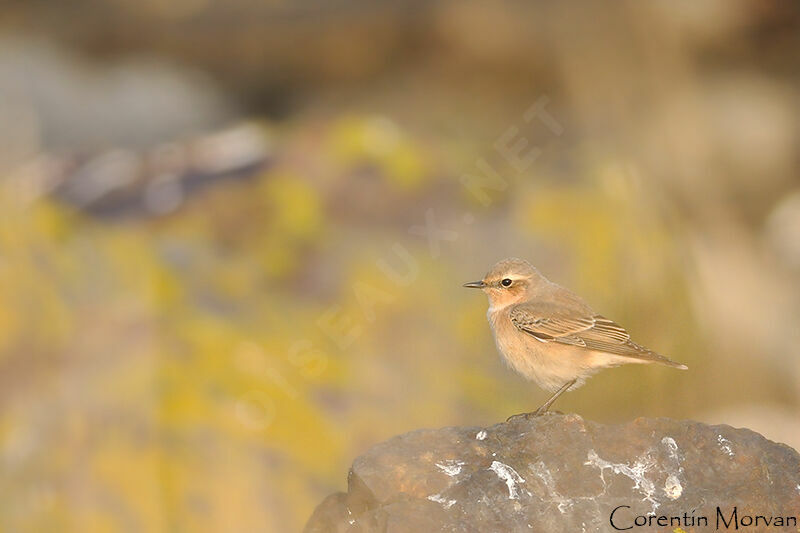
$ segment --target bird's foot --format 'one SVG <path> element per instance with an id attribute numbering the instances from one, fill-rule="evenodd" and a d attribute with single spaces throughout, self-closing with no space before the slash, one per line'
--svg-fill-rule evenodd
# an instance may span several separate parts
<path id="1" fill-rule="evenodd" d="M 521 419 L 527 420 L 534 417 L 541 416 L 541 413 L 533 412 L 526 413 L 522 413 L 511 416 L 507 418 L 506 423 L 511 422 L 517 420 L 523 420 Z"/>
<path id="2" fill-rule="evenodd" d="M 522 413 L 511 416 L 507 418 L 506 422 L 510 422 L 514 420 L 518 420 L 523 419 L 528 420 L 542 416 L 551 414 L 555 414 L 562 415 L 563 413 L 559 411 L 552 411 L 545 409 L 544 410 L 540 408 L 532 412 Z"/>

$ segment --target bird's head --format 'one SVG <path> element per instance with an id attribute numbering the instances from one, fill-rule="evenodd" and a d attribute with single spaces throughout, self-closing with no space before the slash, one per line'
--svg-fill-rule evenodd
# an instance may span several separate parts
<path id="1" fill-rule="evenodd" d="M 548 281 L 527 261 L 515 258 L 509 258 L 496 263 L 485 276 L 482 280 L 473 282 L 465 283 L 464 287 L 481 289 L 487 294 L 491 307 L 496 309 L 527 300 L 534 290 Z"/>

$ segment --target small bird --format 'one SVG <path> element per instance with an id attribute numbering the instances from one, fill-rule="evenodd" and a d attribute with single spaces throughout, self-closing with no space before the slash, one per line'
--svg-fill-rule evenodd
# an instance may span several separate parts
<path id="1" fill-rule="evenodd" d="M 554 394 L 536 411 L 513 416 L 508 419 L 539 416 L 545 413 L 563 392 L 576 389 L 599 370 L 629 363 L 658 363 L 685 370 L 687 366 L 673 361 L 632 341 L 626 330 L 615 322 L 598 314 L 582 299 L 567 289 L 547 279 L 527 261 L 510 257 L 495 264 L 482 280 L 466 283 L 464 287 L 481 289 L 487 294 L 490 306 L 487 315 L 498 349 L 508 364 L 523 376 Z"/>

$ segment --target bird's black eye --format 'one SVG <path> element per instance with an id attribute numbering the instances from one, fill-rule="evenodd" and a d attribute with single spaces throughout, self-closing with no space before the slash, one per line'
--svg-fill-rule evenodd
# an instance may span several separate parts
<path id="1" fill-rule="evenodd" d="M 507 278 L 503 278 L 501 282 L 502 286 L 507 287 L 508 287 L 512 284 L 512 280 Z"/>

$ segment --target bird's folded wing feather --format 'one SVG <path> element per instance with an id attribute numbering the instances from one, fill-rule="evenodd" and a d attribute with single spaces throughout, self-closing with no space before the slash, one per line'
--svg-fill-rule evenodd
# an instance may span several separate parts
<path id="1" fill-rule="evenodd" d="M 539 308 L 534 304 L 521 304 L 511 310 L 510 317 L 513 324 L 522 331 L 545 343 L 551 342 L 582 347 L 591 350 L 609 353 L 633 358 L 656 361 L 673 366 L 683 366 L 631 341 L 630 336 L 623 327 L 601 315 L 585 316 L 568 316 L 564 313 L 556 314 L 545 308 Z"/>

